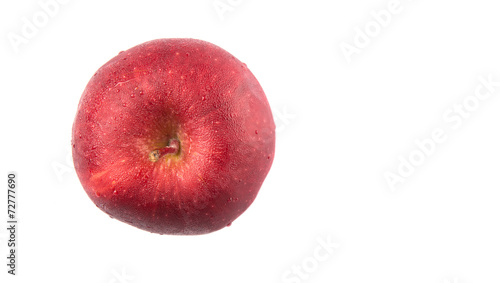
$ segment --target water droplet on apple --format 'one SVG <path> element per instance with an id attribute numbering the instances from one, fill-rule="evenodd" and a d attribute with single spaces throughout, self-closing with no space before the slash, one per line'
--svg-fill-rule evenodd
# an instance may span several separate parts
<path id="1" fill-rule="evenodd" d="M 267 159 L 270 159 L 271 157 L 272 156 L 267 156 Z"/>
<path id="2" fill-rule="evenodd" d="M 188 53 L 185 54 L 187 58 L 188 57 L 191 55 Z"/>
<path id="3" fill-rule="evenodd" d="M 99 192 L 95 192 L 95 195 L 98 197 L 100 197 L 101 194 Z"/>
<path id="4" fill-rule="evenodd" d="M 133 92 L 131 95 L 131 98 L 134 98 L 135 96 L 135 94 Z"/>
<path id="5" fill-rule="evenodd" d="M 230 223 L 228 223 L 226 227 L 230 227 L 232 223 L 231 221 Z"/>
<path id="6" fill-rule="evenodd" d="M 115 90 L 117 94 L 118 93 L 121 91 L 118 89 Z"/>
<path id="7" fill-rule="evenodd" d="M 255 130 L 255 134 L 258 134 L 258 130 Z"/>
<path id="8" fill-rule="evenodd" d="M 125 51 L 121 51 L 117 54 L 121 54 Z"/>
<path id="9" fill-rule="evenodd" d="M 127 107 L 127 104 L 125 103 L 122 104 L 123 107 Z"/>
<path id="10" fill-rule="evenodd" d="M 201 101 L 203 101 L 207 100 L 206 99 L 205 95 L 204 97 L 203 95 L 201 99 L 203 100 Z"/>
<path id="11" fill-rule="evenodd" d="M 143 91 L 141 91 L 140 90 L 139 95 L 143 95 Z"/>
<path id="12" fill-rule="evenodd" d="M 92 146 L 92 150 L 95 150 L 97 147 L 98 146 L 94 145 Z"/>
<path id="13" fill-rule="evenodd" d="M 118 194 L 116 189 L 113 190 L 113 195 L 117 195 Z"/>

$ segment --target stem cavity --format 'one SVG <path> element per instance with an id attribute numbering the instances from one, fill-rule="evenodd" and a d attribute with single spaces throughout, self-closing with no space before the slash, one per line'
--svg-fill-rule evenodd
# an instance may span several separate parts
<path id="1" fill-rule="evenodd" d="M 149 155 L 149 160 L 153 162 L 157 162 L 160 158 L 166 155 L 175 155 L 179 153 L 180 147 L 180 143 L 178 139 L 174 138 L 172 138 L 169 142 L 167 146 L 163 148 L 153 150 Z"/>

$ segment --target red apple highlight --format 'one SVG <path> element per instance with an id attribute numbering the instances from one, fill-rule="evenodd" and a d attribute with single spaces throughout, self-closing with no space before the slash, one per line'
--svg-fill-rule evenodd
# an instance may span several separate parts
<path id="1" fill-rule="evenodd" d="M 162 234 L 191 235 L 210 233 L 229 225 L 251 205 L 271 167 L 274 158 L 275 138 L 275 126 L 269 104 L 263 91 L 257 80 L 245 65 L 226 51 L 208 42 L 192 39 L 158 39 L 141 44 L 119 54 L 101 67 L 90 80 L 80 100 L 72 132 L 73 159 L 76 171 L 84 189 L 96 206 L 114 218 L 146 231 Z"/>

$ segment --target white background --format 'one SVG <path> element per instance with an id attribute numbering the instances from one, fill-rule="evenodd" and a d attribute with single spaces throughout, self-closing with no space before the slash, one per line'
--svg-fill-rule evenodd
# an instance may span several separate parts
<path id="1" fill-rule="evenodd" d="M 500 82 L 500 6 L 491 0 L 459 1 L 402 0 L 392 5 L 390 0 L 292 1 L 235 0 L 177 1 L 66 1 L 43 22 L 44 9 L 37 1 L 2 1 L 0 5 L 0 72 L 1 114 L 0 180 L 6 182 L 8 170 L 19 172 L 19 261 L 17 278 L 6 274 L 7 236 L 5 228 L 0 229 L 0 282 L 326 282 L 445 283 L 500 282 L 500 146 L 500 87 L 496 86 L 488 99 L 475 100 L 474 94 L 482 76 Z M 232 226 L 208 235 L 189 237 L 150 234 L 109 218 L 94 206 L 82 188 L 71 165 L 70 151 L 71 127 L 81 93 L 95 70 L 119 52 L 148 40 L 174 37 L 200 38 L 220 46 L 247 64 L 266 91 L 278 128 L 275 162 L 255 202 Z M 419 157 L 416 142 L 431 138 L 437 128 L 447 137 L 391 190 L 384 174 L 397 174 L 402 160 Z M 443 115 L 466 100 L 469 106 L 461 124 L 444 120 Z M 374 17 L 389 6 L 398 8 L 382 25 Z M 0 218 L 6 219 L 6 183 L 1 193 Z M 23 37 L 24 19 L 40 27 Z M 319 242 L 335 242 L 336 249 L 329 254 Z M 348 44 L 358 50 L 347 57 L 340 47 Z M 14 34 L 25 39 L 19 46 L 10 41 Z M 218 13 L 213 3 L 232 8 Z M 371 35 L 362 42 L 366 27 Z"/>

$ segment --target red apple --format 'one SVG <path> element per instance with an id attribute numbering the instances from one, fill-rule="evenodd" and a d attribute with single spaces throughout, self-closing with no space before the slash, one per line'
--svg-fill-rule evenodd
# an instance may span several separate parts
<path id="1" fill-rule="evenodd" d="M 275 126 L 269 104 L 263 91 L 257 80 L 245 65 L 225 50 L 208 42 L 192 39 L 158 39 L 141 44 L 119 54 L 101 67 L 91 79 L 81 97 L 73 126 L 72 139 L 74 165 L 83 187 L 96 206 L 114 218 L 146 231 L 162 234 L 192 235 L 210 233 L 229 225 L 247 209 L 254 200 L 272 164 L 275 144 Z"/>

